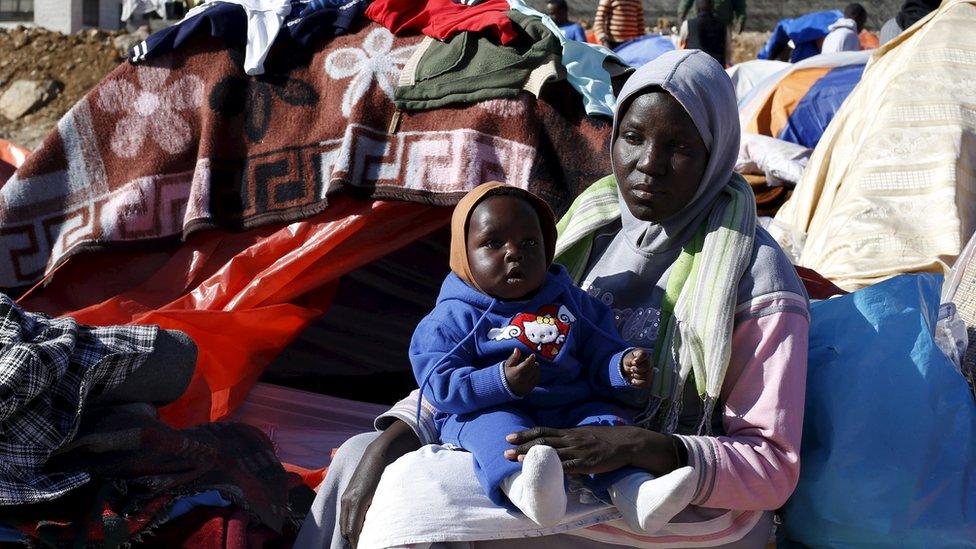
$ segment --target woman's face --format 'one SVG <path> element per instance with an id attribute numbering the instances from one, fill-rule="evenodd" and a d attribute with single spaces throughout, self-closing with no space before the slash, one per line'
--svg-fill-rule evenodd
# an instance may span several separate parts
<path id="1" fill-rule="evenodd" d="M 634 99 L 621 118 L 612 150 L 615 177 L 625 202 L 631 212 L 637 219 L 656 223 L 666 220 L 686 207 L 694 196 L 702 179 L 708 159 L 708 151 L 690 116 L 673 96 L 662 90 L 645 93 Z"/>

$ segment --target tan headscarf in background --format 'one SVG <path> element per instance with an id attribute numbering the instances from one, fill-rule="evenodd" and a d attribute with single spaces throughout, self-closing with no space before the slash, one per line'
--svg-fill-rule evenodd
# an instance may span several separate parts
<path id="1" fill-rule="evenodd" d="M 526 199 L 537 213 L 542 231 L 546 253 L 547 269 L 553 260 L 557 234 L 554 214 L 551 208 L 545 201 L 528 191 L 498 182 L 490 182 L 479 185 L 461 199 L 455 208 L 451 222 L 450 268 L 462 280 L 480 291 L 485 292 L 475 282 L 468 263 L 466 242 L 468 223 L 471 213 L 482 200 L 491 196 L 502 195 L 513 195 Z"/>

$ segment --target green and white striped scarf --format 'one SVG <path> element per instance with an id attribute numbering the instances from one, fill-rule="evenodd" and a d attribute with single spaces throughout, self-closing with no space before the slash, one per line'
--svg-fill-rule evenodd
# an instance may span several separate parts
<path id="1" fill-rule="evenodd" d="M 719 398 L 731 355 L 731 342 L 739 282 L 750 266 L 755 238 L 756 221 L 755 198 L 748 184 L 735 173 L 713 205 L 697 235 L 684 245 L 667 281 L 661 309 L 661 329 L 654 352 L 656 373 L 652 383 L 650 405 L 639 421 L 647 424 L 664 412 L 661 422 L 666 433 L 674 432 L 680 415 L 681 397 L 689 374 L 693 373 L 697 391 L 704 403 L 699 432 L 709 433 L 711 416 Z M 592 250 L 595 231 L 621 217 L 616 179 L 611 175 L 594 183 L 575 200 L 557 226 L 559 235 L 555 261 L 564 265 L 577 284 L 582 280 Z"/>

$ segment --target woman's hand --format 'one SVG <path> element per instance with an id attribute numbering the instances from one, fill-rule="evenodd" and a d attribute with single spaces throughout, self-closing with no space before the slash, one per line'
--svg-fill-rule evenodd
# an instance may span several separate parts
<path id="1" fill-rule="evenodd" d="M 511 460 L 521 459 L 533 445 L 542 444 L 553 447 L 561 458 L 566 474 L 596 474 L 612 471 L 625 466 L 634 466 L 659 476 L 666 474 L 681 466 L 674 444 L 679 442 L 666 435 L 634 426 L 585 426 L 566 429 L 539 427 L 508 435 L 507 442 L 517 445 L 515 449 L 507 450 L 504 455 Z"/>
<path id="2" fill-rule="evenodd" d="M 362 530 L 366 514 L 385 467 L 401 456 L 420 447 L 420 441 L 410 426 L 401 421 L 397 420 L 367 447 L 359 464 L 341 497 L 341 504 L 339 522 L 341 533 L 354 547 L 358 544 L 358 538 Z"/>

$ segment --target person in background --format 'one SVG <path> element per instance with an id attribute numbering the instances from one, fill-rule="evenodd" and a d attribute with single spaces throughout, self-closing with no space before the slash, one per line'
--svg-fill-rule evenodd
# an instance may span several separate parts
<path id="1" fill-rule="evenodd" d="M 568 17 L 568 6 L 566 0 L 549 0 L 546 5 L 546 11 L 550 18 L 552 18 L 566 39 L 583 42 L 587 41 L 585 32 L 582 26 L 578 23 L 570 21 Z"/>
<path id="2" fill-rule="evenodd" d="M 844 17 L 829 26 L 829 32 L 825 38 L 820 53 L 831 53 L 845 51 L 857 51 L 861 50 L 859 34 L 863 29 L 867 18 L 867 13 L 864 7 L 858 3 L 852 3 L 845 6 Z"/>
<path id="3" fill-rule="evenodd" d="M 643 6 L 641 0 L 600 0 L 596 12 L 594 22 L 594 32 L 600 43 L 608 48 L 613 49 L 624 42 L 645 35 Z"/>
<path id="4" fill-rule="evenodd" d="M 714 0 L 712 11 L 713 15 L 726 26 L 728 30 L 727 34 L 730 38 L 733 32 L 741 32 L 744 28 L 746 17 L 746 0 Z M 699 14 L 701 13 L 701 8 L 697 6 L 695 0 L 680 0 L 678 4 L 678 20 L 683 23 L 689 19 L 689 14 L 694 6 Z M 726 47 L 727 51 L 731 51 L 731 48 Z"/>
<path id="5" fill-rule="evenodd" d="M 714 0 L 697 0 L 696 5 L 698 15 L 694 18 L 683 22 L 680 31 L 680 49 L 699 49 L 713 57 L 724 67 L 728 67 L 729 39 L 729 30 L 728 25 L 719 19 L 714 12 Z"/>
<path id="6" fill-rule="evenodd" d="M 811 13 L 792 19 L 783 19 L 778 22 L 766 44 L 756 57 L 760 59 L 772 60 L 779 59 L 788 53 L 790 63 L 795 63 L 807 58 L 820 54 L 824 38 L 829 34 L 831 25 L 844 17 L 843 13 L 838 10 L 829 10 Z"/>
<path id="7" fill-rule="evenodd" d="M 901 32 L 915 24 L 918 21 L 940 6 L 941 0 L 906 0 L 896 16 L 888 20 L 882 27 L 880 31 L 880 44 L 883 45 L 898 36 Z"/>

